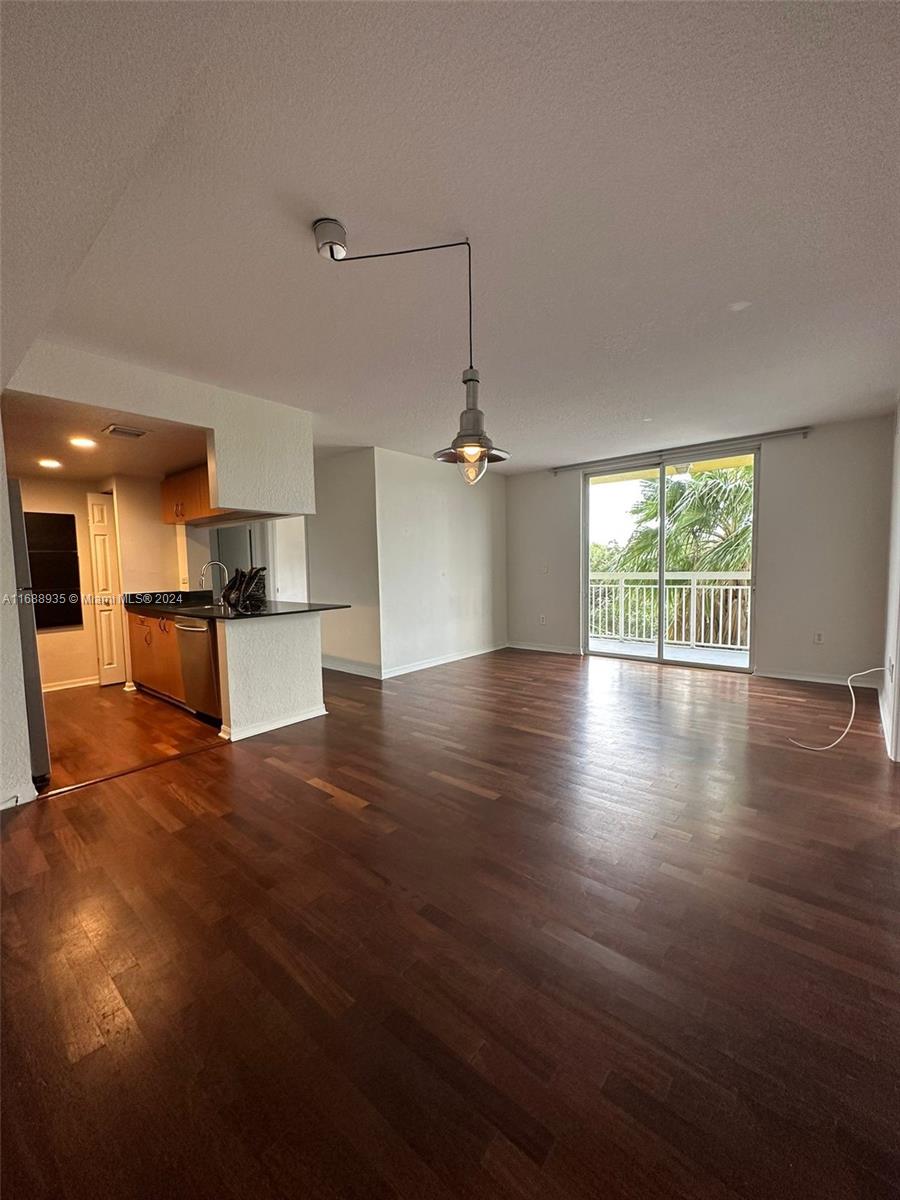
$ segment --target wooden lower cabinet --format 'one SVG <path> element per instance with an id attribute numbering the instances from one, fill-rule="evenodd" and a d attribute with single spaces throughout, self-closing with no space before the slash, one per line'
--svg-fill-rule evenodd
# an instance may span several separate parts
<path id="1" fill-rule="evenodd" d="M 173 618 L 150 616 L 133 613 L 128 613 L 132 669 L 133 682 L 184 703 L 185 693 L 181 667 L 181 659 Z"/>

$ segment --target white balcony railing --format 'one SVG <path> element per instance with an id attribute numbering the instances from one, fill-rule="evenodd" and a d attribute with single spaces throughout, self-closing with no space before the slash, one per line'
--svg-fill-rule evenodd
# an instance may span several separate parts
<path id="1" fill-rule="evenodd" d="M 749 649 L 751 590 L 750 571 L 740 572 L 667 572 L 665 576 L 665 643 L 689 647 L 709 647 L 742 650 Z M 655 572 L 602 572 L 591 574 L 589 580 L 589 633 L 591 637 L 630 642 L 655 642 L 657 638 L 659 580 Z"/>

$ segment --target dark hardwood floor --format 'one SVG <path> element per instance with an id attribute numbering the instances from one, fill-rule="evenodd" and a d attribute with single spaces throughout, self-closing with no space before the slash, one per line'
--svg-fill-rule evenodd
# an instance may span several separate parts
<path id="1" fill-rule="evenodd" d="M 77 687 L 43 693 L 51 758 L 50 790 L 103 778 L 163 759 L 177 756 L 219 742 L 218 729 L 173 704 L 141 691 L 125 692 L 121 685 Z"/>
<path id="2" fill-rule="evenodd" d="M 827 742 L 846 719 L 846 690 L 698 670 L 505 651 L 382 683 L 326 672 L 329 716 L 4 813 L 4 1196 L 34 1198 L 348 1198 L 433 1197 L 820 1200 L 896 1197 L 900 1178 L 900 775 L 886 757 L 871 692 L 862 700 L 859 725 L 835 752 L 815 756 L 786 744 L 786 735 Z"/>

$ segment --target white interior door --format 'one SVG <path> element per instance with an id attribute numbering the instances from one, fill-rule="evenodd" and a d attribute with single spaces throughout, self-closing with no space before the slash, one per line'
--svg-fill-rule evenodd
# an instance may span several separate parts
<path id="1" fill-rule="evenodd" d="M 95 614 L 99 680 L 102 685 L 125 682 L 126 677 L 123 612 L 118 564 L 117 541 L 112 495 L 88 493 L 87 499 L 93 585 L 93 607 Z"/>

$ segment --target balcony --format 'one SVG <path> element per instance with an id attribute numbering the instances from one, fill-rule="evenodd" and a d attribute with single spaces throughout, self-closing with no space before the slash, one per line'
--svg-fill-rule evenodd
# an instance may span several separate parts
<path id="1" fill-rule="evenodd" d="M 664 656 L 669 661 L 749 668 L 751 585 L 749 571 L 720 573 L 674 572 L 665 574 L 665 619 Z M 602 572 L 590 574 L 588 592 L 589 650 L 656 659 L 659 579 L 655 572 Z"/>

